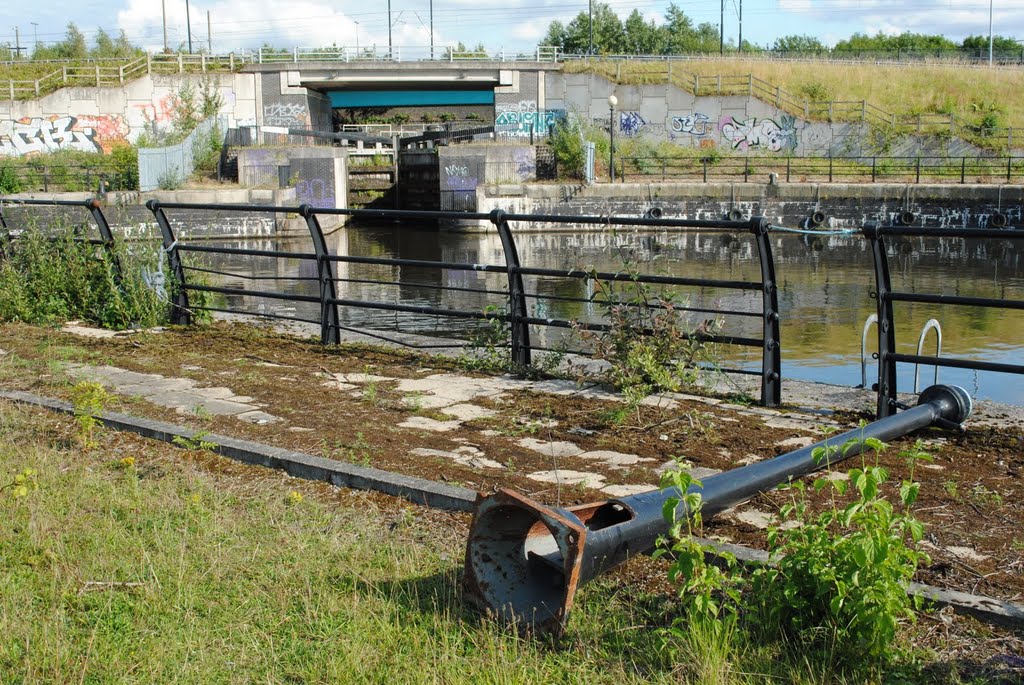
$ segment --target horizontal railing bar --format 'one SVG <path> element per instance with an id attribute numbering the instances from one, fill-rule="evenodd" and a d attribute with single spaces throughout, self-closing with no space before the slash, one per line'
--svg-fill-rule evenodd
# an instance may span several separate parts
<path id="1" fill-rule="evenodd" d="M 326 258 L 331 262 L 341 263 L 368 264 L 390 266 L 400 266 L 434 268 L 463 271 L 506 273 L 508 269 L 504 266 L 481 264 L 475 264 L 394 258 L 330 255 Z"/>
<path id="2" fill-rule="evenodd" d="M 292 253 L 283 251 L 251 249 L 247 248 L 236 248 L 217 246 L 182 244 L 178 244 L 176 249 L 180 251 L 221 254 L 229 254 L 245 256 L 279 257 L 277 258 L 310 260 L 315 261 L 317 256 L 313 253 Z"/>
<path id="3" fill-rule="evenodd" d="M 634 308 L 655 308 L 669 310 L 670 306 L 659 303 L 652 303 L 647 305 L 629 302 L 608 302 L 586 298 L 581 298 L 533 293 L 524 293 L 524 297 L 540 300 L 570 302 L 588 304 L 595 304 L 599 306 L 624 306 Z M 719 314 L 734 316 L 743 316 L 755 318 L 762 318 L 763 314 L 759 312 L 750 312 L 735 310 L 726 310 L 695 307 L 688 307 L 671 305 L 671 309 L 676 311 L 687 312 Z"/>
<path id="4" fill-rule="evenodd" d="M 599 272 L 592 272 L 577 270 L 566 271 L 562 270 L 521 267 L 511 267 L 511 271 L 524 275 L 561 277 L 565 278 L 623 281 L 658 284 L 710 287 L 718 287 L 730 289 L 762 291 L 763 287 L 760 282 L 735 281 L 683 278 L 669 276 Z"/>
<path id="5" fill-rule="evenodd" d="M 294 321 L 316 325 L 321 323 L 317 320 L 309 319 L 278 314 L 262 312 L 254 312 L 243 310 L 228 309 L 206 306 L 194 306 L 189 308 L 198 311 L 205 311 L 218 312 L 230 314 L 270 318 L 283 320 Z"/>
<path id="6" fill-rule="evenodd" d="M 1024 300 L 1008 300 L 1002 299 L 947 295 L 920 294 L 900 292 L 890 292 L 885 297 L 894 302 L 904 302 L 957 305 L 1024 310 Z"/>
<path id="7" fill-rule="evenodd" d="M 461 341 L 456 345 L 448 344 L 417 344 L 397 339 L 390 338 L 381 334 L 371 333 L 364 329 L 359 329 L 341 325 L 332 325 L 331 328 L 350 332 L 402 346 L 412 349 L 449 349 L 453 347 L 460 347 L 466 344 Z"/>
<path id="8" fill-rule="evenodd" d="M 195 266 L 183 265 L 182 268 L 187 271 L 191 271 L 219 275 L 246 280 L 281 280 L 304 281 L 312 281 L 317 282 L 320 278 L 314 277 L 282 276 L 268 276 L 248 275 L 212 269 L 209 269 Z"/>
<path id="9" fill-rule="evenodd" d="M 546 326 L 558 328 L 577 329 L 600 332 L 606 332 L 612 330 L 613 326 L 606 324 L 600 324 L 584 322 L 578 322 L 556 319 L 548 319 L 533 317 L 521 317 L 520 320 L 531 325 Z M 704 334 L 693 335 L 684 333 L 680 336 L 688 340 L 743 346 L 759 347 L 763 346 L 763 340 L 759 339 L 741 337 Z M 636 335 L 647 335 L 650 331 L 638 331 Z M 505 318 L 503 317 L 486 317 L 490 318 Z"/>
<path id="10" fill-rule="evenodd" d="M 878 235 L 897 236 L 945 237 L 965 239 L 983 238 L 1006 239 L 1015 240 L 1024 239 L 1024 230 L 1016 229 L 953 229 L 933 227 L 908 227 L 880 226 L 876 228 Z"/>
<path id="11" fill-rule="evenodd" d="M 897 353 L 892 353 L 888 356 L 895 361 L 925 365 L 1004 373 L 1017 374 L 1024 374 L 1024 365 L 1019 365 L 991 362 L 977 361 L 948 357 L 934 357 L 919 355 L 913 355 Z"/>
<path id="12" fill-rule="evenodd" d="M 444 286 L 433 284 L 403 281 L 385 281 L 369 279 L 335 278 L 335 282 L 405 287 L 410 287 L 434 290 L 483 294 L 493 295 L 508 296 L 508 291 L 497 291 L 485 289 L 478 289 L 453 286 Z"/>
<path id="13" fill-rule="evenodd" d="M 370 303 L 358 300 L 350 300 L 338 298 L 327 298 L 325 303 L 341 306 L 366 309 L 378 309 L 386 311 L 392 311 L 425 314 L 468 319 L 480 320 L 495 319 L 508 320 L 507 315 L 489 316 L 479 312 L 472 312 L 460 310 L 387 303 Z M 318 303 L 320 298 L 314 298 Z"/>
<path id="14" fill-rule="evenodd" d="M 320 298 L 316 296 L 311 296 L 296 294 L 282 293 L 270 291 L 261 291 L 232 288 L 186 283 L 183 287 L 189 291 L 197 291 L 218 293 L 227 295 L 250 296 L 270 299 L 287 300 L 291 300 L 302 302 L 320 303 Z"/>

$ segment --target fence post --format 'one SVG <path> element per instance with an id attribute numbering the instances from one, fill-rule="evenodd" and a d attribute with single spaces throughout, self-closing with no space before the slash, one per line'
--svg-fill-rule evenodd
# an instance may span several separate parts
<path id="1" fill-rule="evenodd" d="M 786 183 L 790 182 L 791 172 L 791 157 L 787 156 L 786 163 Z"/>
<path id="2" fill-rule="evenodd" d="M 529 328 L 526 319 L 528 314 L 525 293 L 525 289 L 520 271 L 520 263 L 515 242 L 503 210 L 495 209 L 490 214 L 490 221 L 496 226 L 503 249 L 508 277 L 509 295 L 510 302 L 509 311 L 509 321 L 511 332 L 511 360 L 514 367 L 520 370 L 527 368 L 531 362 L 531 352 Z"/>
<path id="3" fill-rule="evenodd" d="M 97 65 L 95 68 L 95 72 L 96 86 L 97 88 L 101 86 L 101 76 L 100 67 Z M 37 83 L 37 90 L 38 88 L 38 81 Z"/>
<path id="4" fill-rule="evenodd" d="M 916 160 L 916 183 L 920 185 L 921 167 L 921 159 L 919 156 Z"/>
<path id="5" fill-rule="evenodd" d="M 120 288 L 123 281 L 123 272 L 120 260 L 115 250 L 114 238 L 108 222 L 101 209 L 100 202 L 95 199 L 91 199 L 84 202 L 98 228 L 105 252 L 110 260 L 113 268 L 113 276 L 116 287 Z"/>
<path id="6" fill-rule="evenodd" d="M 871 178 L 873 184 L 876 180 L 876 159 L 877 159 L 875 156 L 872 157 Z"/>
<path id="7" fill-rule="evenodd" d="M 235 68 L 234 59 L 234 55 L 233 50 L 229 55 L 229 68 L 231 72 L 234 72 Z"/>
<path id="8" fill-rule="evenodd" d="M 152 75 L 152 54 L 147 51 L 146 57 L 146 61 L 147 75 Z M 65 78 L 66 81 L 66 75 Z"/>
<path id="9" fill-rule="evenodd" d="M 753 77 L 752 73 L 748 73 L 748 97 L 753 97 Z"/>
<path id="10" fill-rule="evenodd" d="M 13 79 L 9 81 L 9 85 L 10 99 L 13 101 L 15 98 L 15 87 Z"/>
<path id="11" fill-rule="evenodd" d="M 177 56 L 177 60 L 178 64 L 179 74 L 184 72 L 183 56 L 180 51 Z"/>
<path id="12" fill-rule="evenodd" d="M 965 183 L 966 160 L 965 155 L 962 159 L 961 172 L 961 176 L 960 183 L 963 184 Z"/>
<path id="13" fill-rule="evenodd" d="M 119 84 L 123 85 L 124 83 L 124 65 L 120 65 L 119 68 Z"/>
<path id="14" fill-rule="evenodd" d="M 1008 184 L 1011 181 L 1012 165 L 1012 154 L 1007 159 L 1007 167 L 1006 180 Z"/>
<path id="15" fill-rule="evenodd" d="M 320 295 L 321 313 L 321 344 L 340 344 L 340 324 L 338 312 L 334 264 L 329 258 L 330 254 L 321 228 L 314 209 L 309 204 L 304 204 L 299 207 L 298 212 L 306 221 L 316 256 Z"/>
<path id="16" fill-rule="evenodd" d="M 172 324 L 181 325 L 191 325 L 192 313 L 190 308 L 184 269 L 181 261 L 176 239 L 168 220 L 158 200 L 153 199 L 146 202 L 146 207 L 153 213 L 161 232 L 163 251 L 167 256 L 169 268 L 173 278 L 173 295 L 171 299 L 171 305 L 170 320 Z"/>
<path id="17" fill-rule="evenodd" d="M 833 183 L 833 159 L 830 153 L 829 160 L 829 183 Z"/>
<path id="18" fill-rule="evenodd" d="M 876 300 L 878 321 L 878 360 L 877 405 L 876 413 L 878 418 L 884 418 L 895 413 L 897 406 L 897 389 L 896 362 L 891 358 L 895 351 L 895 323 L 891 297 L 891 285 L 885 241 L 879 230 L 879 223 L 873 222 L 864 226 L 862 231 L 870 243 L 871 247 L 875 272 L 876 290 L 872 295 Z"/>
<path id="19" fill-rule="evenodd" d="M 755 217 L 750 220 L 749 229 L 756 239 L 762 280 L 763 332 L 761 402 L 762 406 L 775 407 L 781 403 L 781 345 L 779 304 L 774 261 L 769 238 L 769 223 L 762 217 Z"/>
<path id="20" fill-rule="evenodd" d="M 861 110 L 862 120 L 861 118 L 862 123 L 866 121 L 866 100 L 862 100 L 862 106 Z"/>

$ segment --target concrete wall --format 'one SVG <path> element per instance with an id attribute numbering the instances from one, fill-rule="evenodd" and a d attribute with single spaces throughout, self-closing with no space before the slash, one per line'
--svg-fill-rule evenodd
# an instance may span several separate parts
<path id="1" fill-rule="evenodd" d="M 972 156 L 992 154 L 952 136 L 901 136 L 885 151 L 872 138 L 870 126 L 856 123 L 809 122 L 791 115 L 763 101 L 745 96 L 696 96 L 666 84 L 620 85 L 591 74 L 564 74 L 560 72 L 546 72 L 542 109 L 558 112 L 563 110 L 606 129 L 609 116 L 608 96 L 614 93 L 618 100 L 615 117 L 616 135 L 625 138 L 643 138 L 655 143 L 668 141 L 684 147 L 715 148 L 727 153 L 750 153 L 834 156 L 870 156 L 876 154 L 899 156 L 929 155 L 946 156 Z"/>
<path id="2" fill-rule="evenodd" d="M 347 208 L 347 149 L 318 146 L 314 147 L 264 148 L 239 148 L 238 154 L 239 181 L 241 185 L 250 186 L 269 185 L 274 187 L 278 184 L 278 167 L 289 166 L 289 184 L 294 184 L 297 203 L 320 208 Z"/>
<path id="3" fill-rule="evenodd" d="M 112 146 L 120 142 L 134 142 L 145 131 L 170 126 L 173 106 L 171 96 L 179 90 L 185 81 L 191 82 L 199 93 L 206 83 L 216 90 L 225 102 L 221 112 L 227 116 L 231 125 L 252 125 L 256 123 L 257 100 L 256 75 L 239 73 L 177 76 L 146 75 L 118 88 L 65 88 L 35 100 L 19 101 L 0 101 L 0 155 L 18 157 L 28 154 L 68 149 L 102 152 L 109 152 Z"/>
<path id="4" fill-rule="evenodd" d="M 536 148 L 528 145 L 465 144 L 438 147 L 439 179 L 442 211 L 477 211 L 477 189 L 484 184 L 512 183 L 533 179 L 536 174 Z"/>
<path id="5" fill-rule="evenodd" d="M 1024 225 L 1024 186 L 858 184 L 681 184 L 675 183 L 612 185 L 483 185 L 478 188 L 476 206 L 479 213 L 499 209 L 515 213 L 603 216 L 642 216 L 653 207 L 661 208 L 664 218 L 722 220 L 731 209 L 738 209 L 743 217 L 763 216 L 775 225 L 796 228 L 807 227 L 808 218 L 818 209 L 827 215 L 821 229 L 858 229 L 869 221 L 892 222 L 898 213 L 909 210 L 916 215 L 916 225 L 950 228 L 988 228 L 993 214 L 1000 212 L 1015 226 Z M 521 225 L 518 230 L 528 230 L 528 225 Z"/>

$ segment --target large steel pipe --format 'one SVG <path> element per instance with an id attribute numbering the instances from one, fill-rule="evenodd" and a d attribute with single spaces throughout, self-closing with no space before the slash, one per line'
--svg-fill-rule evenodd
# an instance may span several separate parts
<path id="1" fill-rule="evenodd" d="M 678 492 L 654 491 L 595 504 L 566 508 L 548 507 L 507 489 L 478 499 L 467 546 L 464 584 L 466 599 L 488 613 L 517 624 L 521 630 L 563 631 L 577 588 L 634 555 L 650 551 L 669 527 L 662 514 L 664 501 Z M 971 414 L 971 397 L 959 386 L 934 385 L 920 393 L 917 406 L 787 454 L 708 477 L 695 490 L 702 494 L 702 515 L 707 518 L 767 490 L 860 453 L 865 439 L 892 440 L 924 427 L 959 425 Z M 818 461 L 813 456 L 817 447 L 841 447 L 849 443 L 848 449 L 832 451 L 829 459 Z"/>

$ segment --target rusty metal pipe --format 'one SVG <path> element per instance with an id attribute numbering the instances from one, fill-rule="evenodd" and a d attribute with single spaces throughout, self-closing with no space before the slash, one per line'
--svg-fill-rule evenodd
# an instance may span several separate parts
<path id="1" fill-rule="evenodd" d="M 484 611 L 516 624 L 521 630 L 563 631 L 577 588 L 633 556 L 651 550 L 669 527 L 661 512 L 666 499 L 679 493 L 658 490 L 595 504 L 564 508 L 547 507 L 505 488 L 477 502 L 467 546 L 464 584 L 466 599 Z M 969 393 L 957 386 L 934 385 L 924 390 L 913 408 L 775 458 L 711 476 L 692 489 L 702 493 L 702 515 L 707 518 L 767 490 L 860 453 L 864 439 L 891 440 L 932 425 L 947 427 L 960 424 L 970 416 L 972 405 Z M 849 448 L 822 461 L 815 460 L 814 451 L 820 447 L 844 445 L 851 440 Z"/>

